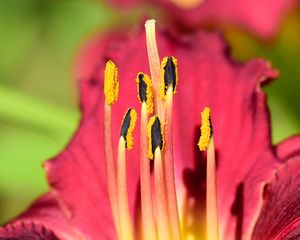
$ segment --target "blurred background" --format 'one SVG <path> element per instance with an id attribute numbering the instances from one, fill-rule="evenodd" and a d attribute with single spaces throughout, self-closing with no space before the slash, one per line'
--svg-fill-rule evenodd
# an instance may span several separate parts
<path id="1" fill-rule="evenodd" d="M 91 0 L 0 0 L 0 224 L 19 213 L 29 205 L 32 200 L 48 189 L 41 165 L 44 161 L 56 155 L 66 144 L 76 128 L 80 115 L 77 104 L 77 90 L 73 83 L 72 70 L 75 56 L 79 48 L 92 32 L 106 30 L 122 24 L 131 25 L 138 23 L 141 16 L 147 14 L 156 16 L 162 13 L 151 7 L 141 7 L 123 11 L 114 9 L 101 1 Z M 288 12 L 279 26 L 279 31 L 276 37 L 267 41 L 262 41 L 239 28 L 229 25 L 222 25 L 225 36 L 232 48 L 232 53 L 235 58 L 243 61 L 255 57 L 262 57 L 270 60 L 275 68 L 279 69 L 281 73 L 279 79 L 264 88 L 268 95 L 268 100 L 271 111 L 272 123 L 272 140 L 276 144 L 286 137 L 300 132 L 300 109 L 299 105 L 300 87 L 300 12 L 298 7 Z"/>

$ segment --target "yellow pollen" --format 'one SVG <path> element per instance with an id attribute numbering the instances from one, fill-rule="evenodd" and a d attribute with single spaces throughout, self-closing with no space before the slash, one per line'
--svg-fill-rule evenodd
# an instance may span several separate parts
<path id="1" fill-rule="evenodd" d="M 174 64 L 175 69 L 175 79 L 170 79 L 171 74 L 166 72 L 166 68 L 169 58 L 170 57 L 164 57 L 161 63 L 162 79 L 160 87 L 160 96 L 164 101 L 166 97 L 166 93 L 169 87 L 172 86 L 173 88 L 173 94 L 177 93 L 176 92 L 178 80 L 178 71 L 177 60 L 175 57 L 171 56 L 172 63 Z M 170 84 L 166 83 L 165 78 L 167 78 L 169 79 L 169 83 Z M 165 75 L 168 74 L 168 76 Z"/>
<path id="2" fill-rule="evenodd" d="M 106 63 L 104 78 L 104 91 L 106 102 L 106 103 L 110 105 L 115 103 L 116 102 L 118 98 L 119 88 L 118 74 L 118 70 L 115 64 L 110 60 Z"/>
<path id="3" fill-rule="evenodd" d="M 154 108 L 153 97 L 153 87 L 151 78 L 148 75 L 141 72 L 140 71 L 137 75 L 136 79 L 138 91 L 140 91 L 140 84 L 141 79 L 138 77 L 141 75 L 143 75 L 143 80 L 146 86 L 146 96 L 147 114 L 149 115 L 153 112 Z M 138 97 L 141 103 L 143 102 L 143 101 L 140 96 L 140 92 L 138 93 Z"/>
<path id="4" fill-rule="evenodd" d="M 149 143 L 148 150 L 148 155 L 149 159 L 153 159 L 154 157 L 154 155 L 155 149 L 151 148 L 153 147 L 153 136 L 152 127 L 157 119 L 159 119 L 158 116 L 155 116 L 151 117 L 148 123 L 147 128 L 147 133 L 149 141 L 147 142 Z M 164 147 L 165 140 L 164 138 L 163 129 L 161 123 L 160 126 L 160 130 L 159 134 L 161 135 L 162 144 L 161 151 Z"/>
<path id="5" fill-rule="evenodd" d="M 126 144 L 126 149 L 130 150 L 131 149 L 132 149 L 134 143 L 133 138 L 133 132 L 136 124 L 137 118 L 137 114 L 136 110 L 131 108 L 126 112 L 130 111 L 130 121 L 128 129 L 125 137 L 124 137 Z M 127 114 L 126 113 L 124 119 L 123 117 L 123 121 L 122 125 L 123 125 L 125 118 Z"/>
<path id="6" fill-rule="evenodd" d="M 201 135 L 198 144 L 200 151 L 205 151 L 208 146 L 212 133 L 212 129 L 210 117 L 211 117 L 210 112 L 210 108 L 206 107 L 205 107 L 201 114 L 202 120 L 201 131 Z"/>

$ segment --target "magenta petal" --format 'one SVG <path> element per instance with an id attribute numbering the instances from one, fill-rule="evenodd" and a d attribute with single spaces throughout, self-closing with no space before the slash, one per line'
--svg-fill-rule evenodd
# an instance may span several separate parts
<path id="1" fill-rule="evenodd" d="M 49 193 L 38 200 L 23 214 L 15 220 L 9 224 L 4 227 L 0 227 L 0 239 L 47 239 L 51 240 L 62 239 L 82 239 L 82 238 L 76 229 L 69 225 L 57 202 L 53 196 L 53 194 Z"/>
<path id="2" fill-rule="evenodd" d="M 299 173 L 300 165 L 300 158 L 299 156 L 287 161 L 273 176 L 265 187 L 264 192 L 264 202 L 254 230 L 252 240 L 263 240 L 268 239 L 285 240 L 300 239 L 300 171 Z"/>

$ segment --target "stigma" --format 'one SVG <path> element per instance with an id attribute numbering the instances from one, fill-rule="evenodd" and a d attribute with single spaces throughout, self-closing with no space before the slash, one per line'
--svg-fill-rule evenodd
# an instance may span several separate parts
<path id="1" fill-rule="evenodd" d="M 104 108 L 104 153 L 107 177 L 107 184 L 110 206 L 117 235 L 119 240 L 182 240 L 199 239 L 195 232 L 191 239 L 191 234 L 181 230 L 184 223 L 180 217 L 183 212 L 178 201 L 178 188 L 174 171 L 174 167 L 173 130 L 173 99 L 177 90 L 178 82 L 178 68 L 177 59 L 173 56 L 167 56 L 160 60 L 156 40 L 154 20 L 148 20 L 145 25 L 147 50 L 150 70 L 150 75 L 140 72 L 136 73 L 137 99 L 140 103 L 139 120 L 137 111 L 129 106 L 120 125 L 120 132 L 116 159 L 114 153 L 112 123 L 112 109 L 114 104 L 118 104 L 119 85 L 117 65 L 110 59 L 106 64 L 104 75 L 104 93 L 105 97 Z M 206 240 L 219 240 L 219 234 L 215 154 L 211 112 L 210 107 L 205 107 L 201 114 L 201 136 L 198 143 L 199 150 L 205 152 L 207 160 L 206 178 L 206 211 L 200 213 L 206 216 Z M 134 147 L 133 133 L 138 119 L 140 123 L 139 142 L 140 148 L 139 161 L 141 214 L 137 220 L 130 212 L 128 197 L 127 176 L 127 169 L 126 152 Z M 199 218 L 199 229 L 202 223 Z M 153 170 L 149 167 L 153 163 Z"/>

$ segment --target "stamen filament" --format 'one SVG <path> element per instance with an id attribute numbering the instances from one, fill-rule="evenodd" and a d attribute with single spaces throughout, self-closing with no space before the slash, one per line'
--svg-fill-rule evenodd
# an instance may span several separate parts
<path id="1" fill-rule="evenodd" d="M 166 117 L 165 134 L 165 138 L 166 144 L 164 155 L 164 173 L 167 198 L 168 211 L 170 223 L 170 228 L 172 235 L 172 240 L 181 240 L 181 234 L 179 218 L 177 200 L 174 173 L 173 147 L 173 120 L 172 116 L 173 94 L 173 88 L 174 87 L 170 86 L 167 91 L 166 96 Z"/>
<path id="2" fill-rule="evenodd" d="M 113 146 L 112 139 L 111 118 L 111 106 L 105 103 L 104 108 L 104 152 L 107 178 L 108 190 L 110 205 L 112 210 L 113 218 L 117 232 L 118 234 L 119 232 L 119 225 L 118 206 L 117 185 L 116 172 L 114 160 Z"/>
<path id="3" fill-rule="evenodd" d="M 155 222 L 154 218 L 152 200 L 151 186 L 150 165 L 148 156 L 147 151 L 148 146 L 147 131 L 147 124 L 148 120 L 147 111 L 147 103 L 143 101 L 141 109 L 141 115 L 140 144 L 140 175 L 141 197 L 141 208 L 142 214 L 143 234 L 144 240 L 155 240 L 157 239 Z"/>
<path id="4" fill-rule="evenodd" d="M 123 240 L 133 240 L 133 230 L 131 222 L 129 207 L 128 199 L 127 186 L 126 162 L 126 147 L 125 140 L 123 136 L 121 136 L 119 140 L 118 149 L 118 164 L 117 169 L 118 203 L 119 210 L 120 230 L 120 239 Z"/>
<path id="5" fill-rule="evenodd" d="M 206 205 L 207 213 L 206 211 L 207 227 L 207 240 L 218 240 L 219 238 L 218 223 L 218 212 L 217 197 L 216 176 L 216 169 L 215 152 L 213 135 L 210 139 L 207 149 L 207 180 L 206 201 Z"/>
<path id="6" fill-rule="evenodd" d="M 154 99 L 155 113 L 157 113 L 163 124 L 164 120 L 164 105 L 162 99 L 159 98 L 159 87 L 161 83 L 161 76 L 160 60 L 156 41 L 155 22 L 154 18 L 150 20 L 147 20 L 145 24 L 146 38 L 147 49 L 150 68 L 151 76 L 151 78 L 153 82 L 153 93 Z"/>
<path id="7" fill-rule="evenodd" d="M 161 151 L 159 147 L 158 146 L 155 150 L 154 157 L 154 170 L 155 192 L 156 214 L 156 218 L 158 237 L 159 240 L 172 240 L 169 229 L 168 214 L 166 196 L 164 184 L 163 165 L 162 160 Z"/>

